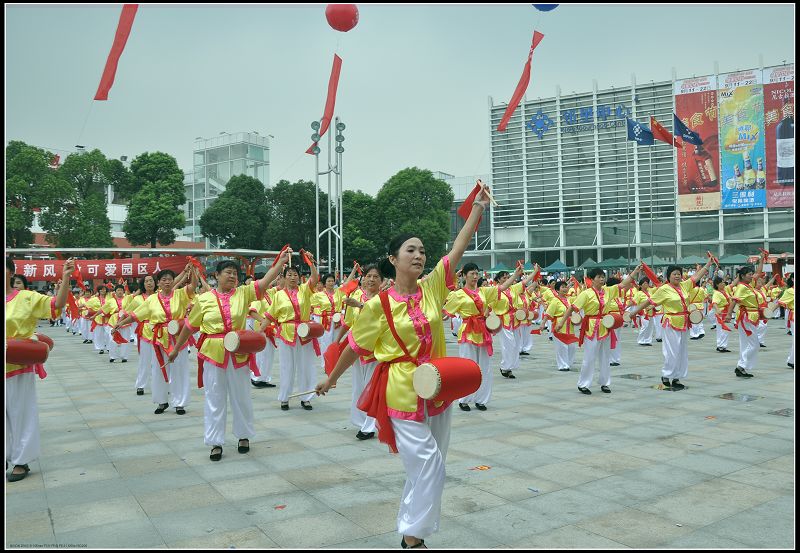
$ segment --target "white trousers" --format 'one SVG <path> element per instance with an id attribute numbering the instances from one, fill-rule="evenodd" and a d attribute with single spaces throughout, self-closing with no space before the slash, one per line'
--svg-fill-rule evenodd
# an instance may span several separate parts
<path id="1" fill-rule="evenodd" d="M 80 330 L 81 334 L 86 341 L 92 339 L 92 333 L 90 329 L 91 327 L 91 321 L 82 317 L 80 320 Z"/>
<path id="2" fill-rule="evenodd" d="M 728 340 L 730 332 L 723 329 L 721 324 L 717 323 L 716 332 L 717 343 L 716 347 L 721 348 L 727 348 L 728 344 Z"/>
<path id="3" fill-rule="evenodd" d="M 677 379 L 685 378 L 688 373 L 688 333 L 676 330 L 669 326 L 664 328 L 663 339 L 663 353 L 665 362 L 662 371 L 662 378 Z"/>
<path id="4" fill-rule="evenodd" d="M 662 314 L 658 314 L 653 317 L 652 321 L 654 325 L 654 333 L 656 340 L 662 340 L 663 338 Z"/>
<path id="5" fill-rule="evenodd" d="M 171 407 L 186 407 L 190 399 L 189 386 L 189 366 L 188 351 L 185 347 L 178 355 L 173 363 L 167 363 L 166 370 L 169 382 L 165 382 L 158 360 L 154 353 L 151 359 L 152 375 L 151 393 L 154 405 L 169 403 Z M 166 354 L 164 353 L 164 359 L 166 362 Z"/>
<path id="6" fill-rule="evenodd" d="M 577 350 L 577 342 L 569 344 L 564 343 L 556 337 L 553 340 L 555 347 L 557 369 L 561 370 L 564 369 L 570 369 L 572 364 L 574 361 L 575 354 Z"/>
<path id="7" fill-rule="evenodd" d="M 747 336 L 745 332 L 743 324 L 739 324 L 738 333 L 739 331 L 740 355 L 738 362 L 738 366 L 750 372 L 755 368 L 758 353 L 760 348 L 757 331 L 752 325 L 748 324 L 748 330 L 751 330 L 751 335 Z"/>
<path id="8" fill-rule="evenodd" d="M 794 362 L 795 354 L 795 349 L 794 340 L 791 340 L 791 348 L 790 353 L 787 359 L 787 363 L 791 363 L 793 366 Z M 791 326 L 792 333 L 794 336 L 794 330 L 795 324 L 793 319 Z"/>
<path id="9" fill-rule="evenodd" d="M 527 353 L 531 352 L 533 345 L 533 334 L 531 334 L 531 325 L 522 325 L 517 330 L 520 334 L 520 351 L 523 351 Z"/>
<path id="10" fill-rule="evenodd" d="M 139 358 L 136 385 L 135 384 L 136 389 L 144 389 L 149 383 L 152 370 L 152 363 L 154 362 L 155 356 L 152 344 L 146 341 L 142 340 L 139 347 Z"/>
<path id="11" fill-rule="evenodd" d="M 35 382 L 38 377 L 35 373 L 25 373 L 6 379 L 5 418 L 6 452 L 6 462 L 10 465 L 22 465 L 30 463 L 41 455 L 38 410 Z"/>
<path id="12" fill-rule="evenodd" d="M 610 343 L 611 337 L 609 336 L 601 340 L 586 338 L 583 343 L 584 357 L 578 383 L 578 387 L 583 388 L 588 388 L 592 384 L 596 362 L 599 362 L 599 379 L 598 381 L 601 386 L 609 386 L 611 381 L 610 358 Z"/>
<path id="13" fill-rule="evenodd" d="M 390 418 L 395 433 L 398 451 L 403 463 L 407 477 L 398 514 L 397 523 L 399 533 L 424 539 L 439 530 L 442 497 L 445 480 L 445 464 L 450 437 L 452 407 L 448 407 L 443 413 L 430 418 L 426 413 L 423 423 Z"/>
<path id="14" fill-rule="evenodd" d="M 689 332 L 691 338 L 695 338 L 705 334 L 704 325 L 705 323 L 701 322 L 696 324 L 691 324 Z"/>
<path id="15" fill-rule="evenodd" d="M 94 332 L 94 336 L 93 340 L 94 344 L 94 349 L 97 351 L 109 350 L 109 346 L 108 342 L 110 337 L 109 331 L 110 327 L 106 325 L 97 325 Z"/>
<path id="16" fill-rule="evenodd" d="M 311 342 L 301 346 L 299 337 L 295 345 L 291 346 L 282 341 L 277 341 L 280 367 L 280 385 L 278 397 L 279 401 L 286 402 L 294 390 L 295 375 L 297 378 L 297 386 L 300 391 L 314 390 L 317 383 L 316 378 L 317 370 L 316 355 Z M 310 401 L 317 394 L 313 392 L 305 396 L 301 396 L 301 401 Z"/>
<path id="17" fill-rule="evenodd" d="M 768 327 L 768 324 L 762 321 L 759 321 L 757 332 L 758 336 L 759 344 L 765 344 L 765 338 Z"/>
<path id="18" fill-rule="evenodd" d="M 502 351 L 500 368 L 504 371 L 512 370 L 519 367 L 519 345 L 517 342 L 518 333 L 516 331 L 502 328 L 498 334 L 502 347 Z"/>
<path id="19" fill-rule="evenodd" d="M 109 353 L 110 359 L 127 359 L 127 354 L 132 334 L 132 327 L 128 326 L 119 330 L 119 335 L 127 341 L 123 344 L 119 344 L 113 340 L 113 336 L 110 340 L 109 347 Z"/>
<path id="20" fill-rule="evenodd" d="M 249 372 L 246 367 L 233 368 L 233 355 L 226 368 L 221 368 L 205 361 L 203 367 L 203 378 L 205 398 L 204 415 L 204 444 L 208 446 L 221 446 L 225 444 L 225 435 L 228 399 L 229 397 L 233 416 L 233 434 L 238 439 L 251 439 L 255 436 L 253 411 L 249 378 Z"/>
<path id="21" fill-rule="evenodd" d="M 463 323 L 463 319 L 460 317 L 456 316 L 456 317 L 451 318 L 452 328 L 452 332 L 457 335 L 460 327 Z"/>
<path id="22" fill-rule="evenodd" d="M 621 363 L 621 340 L 617 340 L 616 347 L 612 349 L 610 347 L 609 360 L 612 363 Z M 617 328 L 618 335 L 618 339 L 620 337 L 622 333 L 618 331 L 622 330 Z M 610 346 L 610 337 L 606 340 L 609 340 L 609 348 Z"/>
<path id="23" fill-rule="evenodd" d="M 468 343 L 459 343 L 459 357 L 470 359 L 476 362 L 480 366 L 482 380 L 479 388 L 476 392 L 459 400 L 459 403 L 470 403 L 474 402 L 479 404 L 486 405 L 490 401 L 493 384 L 493 377 L 491 359 L 487 348 Z"/>
<path id="24" fill-rule="evenodd" d="M 363 432 L 368 433 L 376 431 L 376 423 L 374 418 L 367 416 L 367 413 L 357 408 L 357 403 L 367 384 L 371 379 L 378 362 L 364 363 L 359 359 L 352 367 L 352 380 L 353 386 L 351 408 L 351 422 Z"/>
<path id="25" fill-rule="evenodd" d="M 640 319 L 641 323 L 638 336 L 637 343 L 640 344 L 652 344 L 654 333 L 655 328 L 654 319 L 648 319 L 641 317 Z"/>
<path id="26" fill-rule="evenodd" d="M 272 378 L 272 371 L 274 356 L 276 349 L 268 339 L 265 349 L 256 354 L 256 363 L 259 369 L 260 376 L 257 376 L 250 370 L 251 379 L 256 381 L 265 382 L 271 382 Z"/>

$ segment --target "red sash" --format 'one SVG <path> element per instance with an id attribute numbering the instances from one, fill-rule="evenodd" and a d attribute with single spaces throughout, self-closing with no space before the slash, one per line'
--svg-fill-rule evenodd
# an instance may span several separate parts
<path id="1" fill-rule="evenodd" d="M 302 319 L 299 305 L 294 302 L 287 289 L 282 290 L 285 292 L 293 308 L 295 316 L 293 321 L 286 321 L 295 325 L 295 341 L 299 340 L 301 345 L 304 345 L 310 342 L 312 343 L 315 352 L 317 356 L 321 355 L 319 343 L 317 338 L 307 339 L 304 340 L 297 335 L 297 325 L 304 321 Z"/>
<path id="2" fill-rule="evenodd" d="M 575 336 L 572 330 L 572 323 L 568 318 L 566 321 L 567 333 L 556 332 L 555 327 L 557 321 L 548 315 L 544 316 L 553 320 L 552 332 L 553 336 L 563 343 L 568 345 L 579 341 L 582 345 L 582 340 Z M 567 310 L 569 309 L 569 303 L 557 295 L 555 297 L 564 305 Z"/>
<path id="3" fill-rule="evenodd" d="M 486 319 L 484 314 L 484 305 L 479 292 L 473 292 L 467 288 L 463 288 L 465 294 L 472 299 L 478 313 L 477 315 L 469 316 L 463 319 L 464 325 L 464 329 L 459 343 L 465 343 L 467 340 L 466 333 L 477 333 L 483 335 L 483 346 L 486 347 L 489 355 L 493 355 L 493 347 L 492 336 L 486 327 Z"/>
<path id="4" fill-rule="evenodd" d="M 584 316 L 581 325 L 579 341 L 579 345 L 582 346 L 588 330 L 590 320 L 594 320 L 598 321 L 598 325 L 604 314 L 603 314 L 605 303 L 600 294 L 592 286 L 591 290 L 595 293 L 600 306 L 598 315 L 588 316 Z M 616 349 L 617 339 L 615 330 L 609 330 L 608 332 L 610 336 L 611 344 L 611 349 Z M 599 338 L 599 330 L 596 325 L 595 327 Z"/>

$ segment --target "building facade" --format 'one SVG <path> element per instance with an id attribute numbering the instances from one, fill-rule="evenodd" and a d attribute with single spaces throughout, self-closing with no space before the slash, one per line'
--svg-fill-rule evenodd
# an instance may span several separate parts
<path id="1" fill-rule="evenodd" d="M 642 148 L 627 140 L 626 117 L 649 124 L 651 114 L 671 132 L 673 127 L 674 81 L 637 84 L 634 80 L 628 85 L 598 91 L 596 83 L 590 91 L 565 95 L 557 88 L 555 97 L 520 102 L 505 132 L 495 130 L 507 106 L 489 101 L 493 193 L 501 207 L 492 208 L 489 249 L 468 252 L 465 258 L 480 257 L 493 265 L 500 262 L 510 265 L 521 257 L 546 265 L 558 260 L 574 268 L 590 258 L 596 261 L 622 257 L 638 259 L 654 254 L 669 261 L 692 255 L 704 256 L 707 250 L 728 254 L 754 254 L 760 246 L 775 252 L 794 252 L 793 231 L 794 206 L 778 208 L 724 209 L 683 213 L 678 210 L 675 149 L 664 143 Z"/>
<path id="2" fill-rule="evenodd" d="M 199 220 L 203 213 L 225 189 L 231 177 L 239 175 L 245 175 L 258 179 L 265 187 L 269 186 L 269 138 L 255 133 L 240 132 L 240 133 L 225 134 L 209 139 L 198 138 L 195 142 L 193 154 L 193 171 L 189 173 L 185 182 L 187 202 L 184 206 L 186 225 L 183 234 L 196 241 L 205 241 L 208 247 L 218 247 L 218 244 L 203 236 L 200 227 Z"/>

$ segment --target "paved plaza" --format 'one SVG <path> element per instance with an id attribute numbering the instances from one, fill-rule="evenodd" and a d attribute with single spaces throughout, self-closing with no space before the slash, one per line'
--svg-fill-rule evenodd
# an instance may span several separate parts
<path id="1" fill-rule="evenodd" d="M 729 354 L 715 352 L 714 331 L 689 345 L 690 367 L 685 391 L 660 391 L 661 347 L 637 347 L 632 329 L 622 329 L 622 365 L 614 368 L 610 396 L 593 384 L 591 397 L 576 390 L 581 351 L 571 372 L 556 372 L 553 343 L 537 335 L 532 356 L 524 357 L 515 381 L 499 376 L 499 344 L 494 357 L 494 394 L 487 411 L 462 412 L 455 404 L 440 532 L 425 540 L 431 548 L 794 548 L 794 372 L 785 365 L 790 342 L 783 319 L 770 322 L 766 349 L 760 350 L 755 379 L 734 377 L 739 337 L 732 333 Z M 150 395 L 135 396 L 134 383 L 138 358 L 132 345 L 128 364 L 113 363 L 61 327 L 39 329 L 55 339 L 46 380 L 37 382 L 43 454 L 24 481 L 6 485 L 6 547 L 65 546 L 99 548 L 400 548 L 395 521 L 405 476 L 400 459 L 376 440 L 358 441 L 349 419 L 351 392 L 349 371 L 329 395 L 315 400 L 309 413 L 293 399 L 290 412 L 280 411 L 276 388 L 252 389 L 257 434 L 247 455 L 237 453 L 229 410 L 227 442 L 221 462 L 211 462 L 203 438 L 203 395 L 196 387 L 196 360 L 191 354 L 192 400 L 184 417 L 171 410 L 156 416 Z M 448 353 L 456 355 L 455 340 L 448 334 Z"/>

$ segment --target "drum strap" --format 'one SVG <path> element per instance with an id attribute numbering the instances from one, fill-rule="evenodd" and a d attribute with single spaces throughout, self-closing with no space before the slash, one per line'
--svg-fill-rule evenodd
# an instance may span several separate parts
<path id="1" fill-rule="evenodd" d="M 389 300 L 388 291 L 384 291 L 380 293 L 380 301 L 390 330 L 397 343 L 404 353 L 407 358 L 416 364 L 416 360 L 409 352 L 396 330 L 393 319 Z"/>

